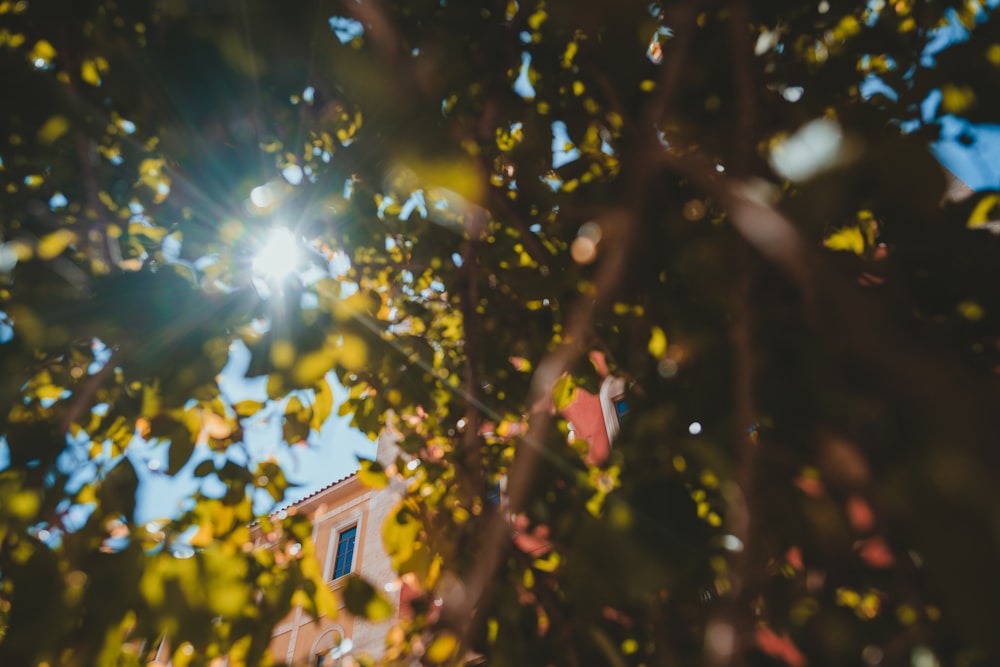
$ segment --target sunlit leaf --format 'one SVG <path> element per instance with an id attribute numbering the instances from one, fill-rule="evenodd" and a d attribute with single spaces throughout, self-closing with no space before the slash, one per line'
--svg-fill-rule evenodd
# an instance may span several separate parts
<path id="1" fill-rule="evenodd" d="M 988 194 L 978 201 L 967 221 L 968 228 L 980 228 L 995 220 L 999 217 L 997 209 L 1000 204 L 1000 195 L 994 194 Z"/>
<path id="2" fill-rule="evenodd" d="M 459 646 L 458 638 L 452 633 L 448 631 L 443 631 L 436 636 L 431 642 L 427 649 L 425 656 L 428 661 L 433 664 L 441 664 L 451 660 L 456 656 Z"/>
<path id="3" fill-rule="evenodd" d="M 69 129 L 70 125 L 68 119 L 62 115 L 54 115 L 47 120 L 38 131 L 38 138 L 41 143 L 46 144 L 52 144 L 62 137 Z"/>
<path id="4" fill-rule="evenodd" d="M 392 605 L 385 597 L 375 590 L 373 586 L 361 577 L 353 576 L 348 578 L 341 592 L 347 610 L 354 615 L 374 623 L 382 621 L 392 616 L 394 611 Z"/>
<path id="5" fill-rule="evenodd" d="M 556 410 L 563 410 L 575 401 L 577 396 L 577 387 L 572 377 L 567 374 L 560 377 L 553 386 L 552 393 L 553 402 Z"/>
<path id="6" fill-rule="evenodd" d="M 865 246 L 864 238 L 859 227 L 847 227 L 828 236 L 824 241 L 824 245 L 831 250 L 852 252 L 859 255 L 863 254 Z"/>
<path id="7" fill-rule="evenodd" d="M 45 260 L 49 260 L 58 256 L 64 252 L 68 246 L 76 241 L 76 234 L 68 229 L 60 229 L 40 239 L 36 248 L 36 253 L 39 258 Z"/>
<path id="8" fill-rule="evenodd" d="M 386 487 L 389 481 L 386 473 L 382 466 L 376 461 L 362 459 L 359 461 L 360 467 L 358 474 L 359 478 L 364 485 L 373 489 L 381 489 Z"/>

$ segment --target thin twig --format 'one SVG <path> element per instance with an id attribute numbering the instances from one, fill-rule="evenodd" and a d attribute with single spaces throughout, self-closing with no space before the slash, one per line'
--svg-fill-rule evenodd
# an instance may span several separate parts
<path id="1" fill-rule="evenodd" d="M 509 470 L 506 496 L 510 514 L 517 515 L 524 509 L 554 416 L 551 401 L 551 390 L 558 378 L 568 371 L 587 350 L 587 343 L 596 319 L 611 303 L 623 281 L 639 235 L 641 211 L 649 183 L 655 170 L 656 124 L 673 98 L 690 49 L 690 37 L 679 39 L 670 63 L 664 69 L 658 94 L 644 107 L 641 123 L 627 124 L 625 129 L 631 136 L 630 151 L 623 151 L 623 182 L 628 183 L 623 205 L 604 214 L 602 227 L 617 230 L 616 236 L 610 239 L 595 275 L 593 296 L 582 295 L 573 303 L 561 344 L 541 360 L 533 376 L 528 402 L 530 409 L 527 434 L 519 441 L 514 459 Z M 463 646 L 467 646 L 476 610 L 497 573 L 509 545 L 510 529 L 503 517 L 495 514 L 489 517 L 480 549 L 482 556 L 465 578 L 465 595 L 452 617 L 462 619 L 458 629 Z M 694 22 L 696 4 L 690 4 L 681 13 L 685 24 Z M 681 35 L 688 35 L 690 30 L 680 30 Z"/>
<path id="2" fill-rule="evenodd" d="M 72 425 L 78 419 L 90 402 L 113 369 L 114 354 L 113 352 L 100 370 L 89 377 L 74 396 L 62 419 L 60 428 L 61 432 L 68 434 Z"/>

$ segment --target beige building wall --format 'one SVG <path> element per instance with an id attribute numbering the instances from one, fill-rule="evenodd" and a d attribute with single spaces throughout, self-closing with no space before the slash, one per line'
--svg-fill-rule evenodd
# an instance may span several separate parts
<path id="1" fill-rule="evenodd" d="M 391 585 L 398 579 L 382 542 L 382 526 L 387 515 L 400 499 L 399 489 L 392 485 L 382 490 L 373 490 L 364 486 L 356 475 L 350 475 L 280 511 L 296 511 L 313 517 L 313 538 L 324 579 L 340 601 L 340 592 L 348 576 L 361 576 L 389 599 L 398 615 L 399 603 L 399 587 Z M 271 651 L 275 661 L 297 667 L 312 667 L 318 664 L 318 656 L 323 650 L 349 639 L 352 648 L 339 657 L 367 654 L 377 658 L 384 652 L 384 640 L 396 617 L 375 625 L 352 617 L 341 604 L 336 619 L 321 618 L 316 622 L 302 608 L 297 608 L 273 630 Z M 334 579 L 334 564 L 340 534 L 352 527 L 356 527 L 353 563 L 349 575 Z M 378 443 L 377 458 L 384 465 L 391 465 L 395 459 L 396 449 L 390 438 L 383 436 Z M 339 664 L 336 656 L 329 656 L 322 663 L 323 667 Z"/>

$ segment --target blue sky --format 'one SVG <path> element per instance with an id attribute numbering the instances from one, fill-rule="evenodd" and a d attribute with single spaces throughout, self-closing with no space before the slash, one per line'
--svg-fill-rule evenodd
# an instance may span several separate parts
<path id="1" fill-rule="evenodd" d="M 281 465 L 288 480 L 297 484 L 280 504 L 285 505 L 313 492 L 351 473 L 358 467 L 357 457 L 375 458 L 375 443 L 349 425 L 349 419 L 337 416 L 336 408 L 346 397 L 346 392 L 331 376 L 327 378 L 333 390 L 335 404 L 333 413 L 319 433 L 312 433 L 306 445 L 288 445 L 283 442 L 282 429 L 283 401 L 269 403 L 258 416 L 244 420 L 245 450 L 255 462 L 275 458 Z M 199 462 L 213 455 L 207 446 L 198 446 L 190 462 L 175 476 L 163 474 L 168 448 L 161 444 L 150 446 L 137 438 L 135 444 L 129 448 L 129 456 L 138 472 L 140 484 L 137 500 L 136 519 L 140 523 L 177 514 L 183 503 L 198 489 L 199 481 L 192 476 L 192 472 Z M 266 377 L 247 380 L 245 375 L 250 359 L 249 351 L 241 343 L 232 346 L 229 361 L 223 371 L 220 384 L 223 395 L 232 402 L 250 399 L 262 400 L 266 398 Z M 232 447 L 225 454 L 213 454 L 219 458 L 229 457 L 240 462 L 247 460 L 239 448 Z M 261 494 L 255 509 L 261 513 L 271 510 L 270 498 Z M 213 485 L 210 479 L 204 488 L 207 493 L 211 493 Z"/>

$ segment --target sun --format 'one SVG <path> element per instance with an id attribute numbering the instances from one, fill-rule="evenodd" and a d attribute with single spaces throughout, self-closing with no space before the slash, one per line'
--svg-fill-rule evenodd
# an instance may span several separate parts
<path id="1" fill-rule="evenodd" d="M 300 250 L 301 246 L 300 240 L 288 229 L 283 227 L 276 227 L 270 231 L 258 250 L 253 260 L 252 269 L 254 274 L 266 280 L 278 282 L 289 276 L 299 268 L 302 258 Z"/>

